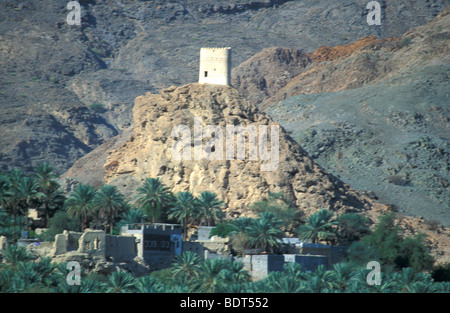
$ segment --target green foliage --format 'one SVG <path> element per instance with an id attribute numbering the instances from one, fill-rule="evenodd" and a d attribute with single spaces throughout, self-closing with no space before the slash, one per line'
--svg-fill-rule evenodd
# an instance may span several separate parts
<path id="1" fill-rule="evenodd" d="M 299 238 L 303 240 L 311 240 L 312 243 L 316 243 L 320 241 L 325 241 L 329 242 L 334 240 L 336 236 L 336 230 L 335 226 L 337 222 L 333 217 L 334 213 L 325 209 L 321 209 L 313 214 L 307 219 L 306 224 L 299 227 L 298 230 Z"/>
<path id="2" fill-rule="evenodd" d="M 101 112 L 105 110 L 104 108 L 104 104 L 103 103 L 95 102 L 90 104 L 90 108 L 97 112 Z"/>
<path id="3" fill-rule="evenodd" d="M 91 48 L 90 50 L 98 56 L 102 58 L 106 57 L 108 53 L 99 49 L 95 48 Z"/>
<path id="4" fill-rule="evenodd" d="M 14 266 L 10 265 L 13 263 L 7 263 L 7 266 L 0 268 L 0 292 L 52 292 L 65 276 L 59 265 L 52 262 L 51 258 L 43 258 L 38 261 L 30 262 L 31 257 L 25 253 L 22 247 L 16 248 L 14 254 L 16 254 L 14 258 L 15 260 Z"/>
<path id="5" fill-rule="evenodd" d="M 443 264 L 437 265 L 434 269 L 433 267 L 432 276 L 435 281 L 442 282 L 447 281 L 445 282 L 450 282 L 450 263 L 445 263 L 447 264 Z"/>
<path id="6" fill-rule="evenodd" d="M 78 184 L 71 193 L 69 197 L 65 202 L 66 209 L 69 216 L 74 216 L 80 218 L 81 230 L 87 229 L 88 225 L 88 218 L 92 216 L 95 212 L 95 208 L 93 200 L 95 195 L 95 191 L 93 187 L 88 184 Z"/>
<path id="7" fill-rule="evenodd" d="M 155 222 L 167 213 L 169 218 L 183 224 L 185 235 L 188 224 L 217 225 L 210 234 L 231 238 L 233 250 L 241 253 L 246 249 L 256 249 L 270 253 L 275 252 L 285 231 L 290 232 L 298 227 L 300 238 L 313 241 L 334 241 L 337 236 L 353 243 L 349 250 L 349 262 L 335 264 L 329 271 L 321 265 L 315 272 L 304 272 L 299 264 L 287 264 L 283 272 L 272 272 L 263 280 L 252 282 L 242 263 L 223 259 L 204 260 L 190 251 L 176 257 L 171 267 L 137 278 L 126 272 L 114 272 L 109 275 L 91 274 L 83 277 L 81 286 L 69 286 L 66 281 L 67 270 L 64 264 L 53 264 L 49 258 L 33 259 L 24 248 L 12 244 L 0 253 L 0 292 L 182 292 L 219 292 L 223 293 L 258 292 L 450 292 L 450 264 L 435 267 L 431 275 L 423 272 L 431 269 L 433 260 L 423 242 L 423 235 L 403 239 L 395 222 L 395 214 L 382 216 L 372 232 L 369 231 L 369 220 L 357 214 L 343 214 L 336 219 L 331 211 L 323 209 L 313 214 L 299 227 L 302 217 L 281 194 L 271 193 L 268 198 L 251 206 L 259 216 L 255 218 L 242 217 L 222 222 L 224 203 L 212 192 L 202 192 L 197 199 L 191 192 L 180 192 L 175 195 L 158 179 L 149 177 L 139 189 L 136 206 L 130 209 L 116 187 L 105 185 L 96 192 L 91 185 L 77 185 L 64 203 L 66 211 L 61 206 L 64 197 L 56 180 L 52 167 L 47 164 L 41 164 L 34 169 L 34 173 L 27 175 L 18 168 L 0 176 L 0 233 L 10 237 L 14 235 L 13 230 L 30 208 L 38 208 L 42 216 L 47 216 L 49 228 L 42 238 L 52 240 L 55 234 L 68 230 L 76 230 L 80 219 L 85 228 L 91 219 L 97 219 L 107 227 L 144 222 L 150 217 Z M 382 283 L 378 286 L 369 286 L 366 281 L 368 271 L 365 267 L 369 260 L 378 260 L 382 265 Z"/>
<path id="8" fill-rule="evenodd" d="M 254 203 L 250 206 L 253 211 L 259 214 L 267 212 L 275 214 L 283 223 L 282 226 L 283 230 L 293 233 L 297 229 L 300 224 L 301 220 L 303 216 L 303 212 L 294 207 L 284 196 L 282 193 L 277 193 L 269 192 L 268 196 L 265 200 L 259 201 Z"/>
<path id="9" fill-rule="evenodd" d="M 258 218 L 253 218 L 241 217 L 230 222 L 231 229 L 232 245 L 234 250 L 243 255 L 244 249 L 258 249 L 262 252 L 273 252 L 275 248 L 277 248 L 284 233 L 281 229 L 282 222 L 273 212 L 265 212 L 260 214 Z"/>
<path id="10" fill-rule="evenodd" d="M 120 234 L 120 231 L 121 227 L 126 225 L 129 224 L 137 224 L 142 223 L 148 221 L 148 218 L 141 208 L 137 207 L 139 208 L 129 208 L 122 213 L 121 220 L 116 224 L 116 228 L 115 232 Z"/>
<path id="11" fill-rule="evenodd" d="M 61 210 L 56 213 L 49 221 L 49 228 L 42 234 L 41 234 L 40 238 L 45 241 L 54 241 L 55 235 L 63 233 L 64 230 L 73 231 L 79 231 L 79 219 L 69 216 L 66 211 Z"/>
<path id="12" fill-rule="evenodd" d="M 395 215 L 396 214 L 393 213 L 382 216 L 374 231 L 370 235 L 363 238 L 363 242 L 367 244 L 370 247 L 376 249 L 382 261 L 390 264 L 394 264 L 396 259 L 398 255 L 399 245 L 402 240 L 401 236 L 399 234 L 399 230 L 395 223 Z"/>
<path id="13" fill-rule="evenodd" d="M 112 273 L 106 286 L 106 292 L 111 293 L 127 293 L 135 291 L 135 280 L 136 280 L 132 274 L 125 272 L 117 271 Z"/>
<path id="14" fill-rule="evenodd" d="M 401 47 L 405 47 L 411 44 L 411 39 L 410 37 L 406 37 L 402 39 L 400 43 Z"/>
<path id="15" fill-rule="evenodd" d="M 104 220 L 105 225 L 105 229 L 109 225 L 111 235 L 113 231 L 115 219 L 120 216 L 121 213 L 124 212 L 127 207 L 127 204 L 123 195 L 118 191 L 116 186 L 108 185 L 104 185 L 96 192 L 93 198 L 93 203 L 94 207 L 98 212 L 98 216 Z"/>
<path id="16" fill-rule="evenodd" d="M 26 176 L 21 169 L 14 169 L 6 175 L 0 175 L 0 207 L 12 218 L 13 224 L 13 241 L 16 242 L 16 233 L 17 217 L 20 221 L 20 216 L 27 216 L 29 208 L 34 208 L 39 206 L 39 200 L 43 197 L 43 193 L 39 189 L 37 180 L 32 176 Z"/>
<path id="17" fill-rule="evenodd" d="M 217 236 L 223 238 L 225 238 L 229 236 L 233 230 L 233 226 L 231 225 L 231 221 L 227 221 L 217 225 L 217 226 L 212 229 L 211 228 L 210 236 L 208 237 Z"/>
<path id="18" fill-rule="evenodd" d="M 247 227 L 246 232 L 248 236 L 248 241 L 251 248 L 259 248 L 261 252 L 266 252 L 273 253 L 274 248 L 278 247 L 280 243 L 280 240 L 284 234 L 281 228 L 282 221 L 278 219 L 274 213 L 270 212 L 264 212 L 266 213 L 261 213 L 258 219 L 256 219 Z"/>
<path id="19" fill-rule="evenodd" d="M 218 199 L 216 194 L 212 192 L 206 191 L 200 192 L 197 202 L 197 206 L 198 210 L 196 214 L 199 219 L 199 225 L 205 224 L 208 226 L 212 226 L 221 221 L 225 215 L 225 214 L 222 210 L 225 204 L 224 202 Z"/>
<path id="20" fill-rule="evenodd" d="M 54 171 L 54 168 L 47 163 L 42 163 L 34 168 L 34 176 L 36 177 L 39 188 L 42 194 L 40 201 L 39 210 L 44 218 L 46 222 L 46 226 L 49 227 L 49 221 L 50 217 L 54 215 L 58 209 L 63 208 L 65 197 L 62 191 L 59 189 L 60 187 L 56 180 L 57 177 Z"/>
<path id="21" fill-rule="evenodd" d="M 150 275 L 148 276 L 144 276 L 137 279 L 136 278 L 136 283 L 135 287 L 137 292 L 140 293 L 160 293 L 165 292 L 166 288 L 166 284 L 162 283 L 160 279 L 155 277 L 154 275 Z M 163 271 L 157 271 L 160 273 L 164 272 L 164 273 L 168 271 L 161 270 Z"/>
<path id="22" fill-rule="evenodd" d="M 173 196 L 168 187 L 158 178 L 148 178 L 144 181 L 143 185 L 137 188 L 138 195 L 136 201 L 136 205 L 141 207 L 147 216 L 151 218 L 153 223 L 155 223 L 161 215 L 163 210 L 167 209 L 169 205 L 173 200 Z"/>
<path id="23" fill-rule="evenodd" d="M 184 192 L 178 192 L 176 195 L 175 200 L 172 205 L 169 211 L 168 217 L 182 224 L 183 230 L 183 240 L 186 240 L 186 236 L 188 223 L 195 214 L 197 210 L 197 203 L 196 199 L 191 192 L 186 191 Z"/>
<path id="24" fill-rule="evenodd" d="M 152 272 L 148 275 L 137 278 L 126 272 L 117 271 L 107 275 L 92 274 L 82 277 L 81 285 L 69 286 L 66 281 L 67 270 L 65 264 L 58 264 L 52 263 L 50 258 L 44 258 L 38 261 L 32 261 L 23 248 L 11 247 L 7 254 L 11 255 L 0 269 L 0 292 L 57 292 L 96 293 L 100 292 L 113 293 L 124 293 L 135 292 L 139 293 L 180 292 L 188 293 L 203 292 L 234 293 L 327 293 L 331 292 L 346 293 L 386 293 L 405 292 L 409 293 L 450 292 L 450 283 L 434 281 L 431 275 L 416 271 L 411 268 L 404 268 L 398 272 L 390 272 L 382 268 L 381 285 L 367 285 L 366 278 L 369 270 L 351 263 L 338 263 L 328 270 L 321 265 L 314 271 L 303 271 L 301 265 L 293 263 L 286 264 L 283 272 L 272 272 L 264 279 L 257 281 L 250 281 L 249 273 L 243 268 L 243 263 L 222 259 L 203 260 L 192 252 L 185 252 L 176 258 L 172 266 L 166 269 Z"/>
<path id="25" fill-rule="evenodd" d="M 412 238 L 407 238 L 403 239 L 400 245 L 398 255 L 395 261 L 397 267 L 402 268 L 406 267 L 410 267 L 418 271 L 431 269 L 434 262 L 434 260 L 429 253 L 429 249 L 422 243 L 426 235 L 420 234 Z"/>
<path id="26" fill-rule="evenodd" d="M 420 235 L 410 238 L 401 238 L 398 226 L 395 225 L 395 213 L 390 213 L 382 216 L 372 233 L 363 237 L 360 242 L 356 242 L 350 247 L 349 252 L 350 260 L 358 262 L 365 262 L 376 259 L 381 261 L 383 264 L 396 267 L 398 269 L 410 267 L 417 271 L 432 269 L 433 259 L 429 254 L 429 250 L 423 243 L 424 235 Z"/>
<path id="27" fill-rule="evenodd" d="M 193 252 L 187 251 L 176 257 L 171 268 L 171 271 L 174 277 L 177 277 L 181 282 L 186 282 L 198 276 L 199 274 L 200 266 L 201 262 L 201 258 Z"/>
<path id="28" fill-rule="evenodd" d="M 5 236 L 11 238 L 13 237 L 13 224 L 12 217 L 9 216 L 4 209 L 0 208 L 0 236 Z"/>
<path id="29" fill-rule="evenodd" d="M 31 259 L 31 257 L 24 247 L 22 247 L 15 245 L 7 245 L 5 249 L 1 250 L 0 251 L 0 255 L 5 263 L 10 267 L 14 269 L 18 266 L 20 262 L 22 262 L 27 261 Z"/>
<path id="30" fill-rule="evenodd" d="M 243 268 L 243 264 L 239 262 L 235 262 L 225 259 L 218 258 L 218 259 L 205 260 L 201 262 L 196 275 L 193 279 L 190 280 L 186 287 L 192 292 L 203 292 L 207 293 L 216 292 L 226 292 L 229 288 L 230 285 L 241 284 L 248 282 L 250 276 Z"/>
<path id="31" fill-rule="evenodd" d="M 370 234 L 370 220 L 366 217 L 356 213 L 345 213 L 340 215 L 337 219 L 338 225 L 338 232 L 340 237 L 345 240 L 349 242 L 355 241 L 361 239 L 365 235 Z"/>

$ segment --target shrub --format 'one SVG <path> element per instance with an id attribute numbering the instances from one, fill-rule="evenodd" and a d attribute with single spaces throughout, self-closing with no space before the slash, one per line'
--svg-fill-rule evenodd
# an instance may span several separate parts
<path id="1" fill-rule="evenodd" d="M 400 43 L 401 47 L 405 47 L 409 45 L 411 43 L 411 39 L 410 37 L 406 37 L 402 39 Z"/>
<path id="2" fill-rule="evenodd" d="M 338 232 L 341 237 L 345 240 L 350 241 L 355 241 L 361 239 L 365 235 L 369 234 L 370 230 L 369 225 L 370 221 L 367 217 L 360 215 L 356 213 L 344 213 L 337 218 L 338 224 Z"/>
<path id="3" fill-rule="evenodd" d="M 411 238 L 405 238 L 400 244 L 398 255 L 395 260 L 395 265 L 399 268 L 410 267 L 415 270 L 419 271 L 431 269 L 434 261 L 432 257 L 429 253 L 429 249 L 423 244 L 423 240 L 426 236 L 421 234 Z"/>
<path id="4" fill-rule="evenodd" d="M 103 103 L 95 102 L 90 105 L 90 108 L 97 112 L 101 112 L 105 110 Z"/>
<path id="5" fill-rule="evenodd" d="M 349 257 L 351 261 L 359 262 L 378 259 L 386 265 L 394 266 L 398 269 L 403 268 L 410 267 L 417 271 L 430 269 L 433 263 L 433 259 L 429 253 L 429 249 L 423 244 L 424 235 L 418 235 L 414 237 L 404 239 L 400 236 L 399 229 L 395 224 L 395 213 L 389 213 L 381 217 L 373 232 L 352 245 L 349 250 Z"/>
<path id="6" fill-rule="evenodd" d="M 441 264 L 435 267 L 432 272 L 431 274 L 433 279 L 438 282 L 450 282 L 450 263 L 445 263 L 447 264 Z"/>
<path id="7" fill-rule="evenodd" d="M 48 230 L 41 235 L 41 239 L 45 241 L 53 241 L 56 234 L 63 233 L 64 230 L 73 231 L 79 231 L 79 219 L 74 217 L 69 217 L 66 211 L 59 211 L 49 220 L 49 226 Z"/>

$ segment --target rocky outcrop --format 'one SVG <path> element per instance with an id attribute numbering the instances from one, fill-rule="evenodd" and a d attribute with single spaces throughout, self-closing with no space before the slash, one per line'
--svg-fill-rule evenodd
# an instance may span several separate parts
<path id="1" fill-rule="evenodd" d="M 309 55 L 299 50 L 284 48 L 272 48 L 266 48 L 232 70 L 232 85 L 237 89 L 253 104 L 258 105 L 265 100 L 273 96 L 278 91 L 291 81 L 295 77 L 301 73 L 307 71 L 313 62 Z"/>
<path id="2" fill-rule="evenodd" d="M 274 170 L 264 171 L 261 166 L 267 162 L 260 159 L 250 160 L 248 150 L 245 160 L 226 159 L 226 152 L 220 160 L 197 160 L 175 159 L 171 148 L 180 139 L 173 132 L 177 125 L 184 125 L 194 133 L 194 118 L 201 118 L 203 129 L 208 125 L 215 125 L 223 130 L 223 148 L 225 144 L 226 125 L 254 126 L 257 128 L 261 125 L 277 125 L 269 117 L 243 98 L 235 88 L 227 86 L 190 84 L 184 86 L 165 89 L 159 94 L 147 94 L 136 98 L 133 113 L 135 126 L 131 137 L 121 146 L 110 152 L 104 167 L 106 183 L 116 185 L 128 195 L 132 195 L 147 177 L 159 177 L 175 192 L 188 190 L 195 193 L 207 190 L 217 193 L 226 203 L 230 217 L 249 213 L 248 205 L 267 196 L 268 192 L 282 192 L 300 208 L 308 212 L 324 207 L 336 210 L 358 211 L 370 207 L 370 203 L 337 179 L 324 171 L 311 160 L 301 147 L 288 136 L 283 129 L 279 127 L 279 161 Z M 205 136 L 202 142 L 206 145 L 212 137 Z"/>

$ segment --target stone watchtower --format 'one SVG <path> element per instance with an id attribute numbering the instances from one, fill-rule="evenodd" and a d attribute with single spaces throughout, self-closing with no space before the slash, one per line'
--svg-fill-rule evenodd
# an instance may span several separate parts
<path id="1" fill-rule="evenodd" d="M 227 47 L 225 48 L 201 48 L 200 53 L 199 83 L 204 83 L 224 85 L 231 85 L 231 48 Z"/>

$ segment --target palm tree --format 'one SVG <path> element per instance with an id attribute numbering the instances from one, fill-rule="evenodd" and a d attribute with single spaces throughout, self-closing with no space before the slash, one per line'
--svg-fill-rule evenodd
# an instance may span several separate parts
<path id="1" fill-rule="evenodd" d="M 306 291 L 315 293 L 328 292 L 332 289 L 332 281 L 331 283 L 332 276 L 331 272 L 326 270 L 323 265 L 319 265 L 315 272 L 309 274 L 305 283 L 304 284 Z"/>
<path id="2" fill-rule="evenodd" d="M 221 273 L 226 268 L 224 260 L 219 258 L 215 259 L 208 259 L 204 261 L 201 265 L 200 270 L 200 274 L 197 280 L 200 292 L 215 292 L 220 289 L 221 286 L 224 281 L 223 276 Z"/>
<path id="3" fill-rule="evenodd" d="M 355 276 L 357 273 L 354 268 L 352 264 L 348 263 L 336 263 L 338 264 L 334 264 L 333 269 L 331 273 L 334 287 L 340 292 L 342 292 L 346 291 L 347 286 L 353 281 Z"/>
<path id="4" fill-rule="evenodd" d="M 49 286 L 56 280 L 54 279 L 60 276 L 54 273 L 58 272 L 58 268 L 57 263 L 52 262 L 52 258 L 50 257 L 42 257 L 39 261 L 30 263 L 33 270 L 39 274 L 41 283 L 45 285 L 45 286 Z"/>
<path id="5" fill-rule="evenodd" d="M 124 213 L 122 217 L 122 222 L 123 220 L 125 224 L 130 224 L 141 223 L 148 218 L 141 208 L 134 208 L 129 210 L 128 210 Z"/>
<path id="6" fill-rule="evenodd" d="M 10 171 L 8 175 L 9 177 L 10 183 L 11 181 L 12 186 L 17 185 L 20 180 L 25 177 L 25 174 L 23 170 L 22 169 L 14 168 L 14 169 Z"/>
<path id="7" fill-rule="evenodd" d="M 117 272 L 113 272 L 109 279 L 107 289 L 106 291 L 110 293 L 124 293 L 131 292 L 133 291 L 136 280 L 132 274 L 126 272 L 116 271 Z"/>
<path id="8" fill-rule="evenodd" d="M 154 224 L 161 213 L 161 210 L 169 205 L 173 198 L 172 194 L 167 186 L 158 178 L 148 178 L 144 181 L 143 185 L 137 188 L 138 196 L 136 201 L 136 205 L 142 206 L 142 207 L 147 215 L 152 217 L 152 221 Z"/>
<path id="9" fill-rule="evenodd" d="M 216 194 L 214 192 L 204 191 L 199 194 L 198 200 L 198 212 L 197 212 L 200 217 L 200 226 L 204 223 L 208 226 L 212 226 L 221 220 L 225 215 L 222 209 L 224 206 L 225 202 L 218 199 Z"/>
<path id="10" fill-rule="evenodd" d="M 254 218 L 244 217 L 239 217 L 238 219 L 232 220 L 231 225 L 233 234 L 234 233 L 245 233 L 248 227 L 254 222 Z"/>
<path id="11" fill-rule="evenodd" d="M 159 293 L 164 292 L 164 285 L 157 279 L 151 276 L 144 276 L 136 279 L 136 288 L 137 292 L 142 293 Z"/>
<path id="12" fill-rule="evenodd" d="M 216 264 L 210 264 L 210 266 L 202 267 L 201 274 L 205 274 L 204 270 L 209 267 L 209 269 L 216 268 L 215 272 L 215 276 L 211 279 L 211 273 L 208 274 L 210 280 L 214 280 L 215 287 L 214 288 L 214 292 L 221 292 L 219 293 L 231 292 L 234 288 L 234 292 L 243 292 L 242 286 L 250 281 L 250 274 L 244 268 L 243 262 L 232 261 L 228 259 L 213 259 L 217 261 Z M 200 279 L 200 285 L 204 284 L 205 275 L 201 281 Z"/>
<path id="13" fill-rule="evenodd" d="M 54 172 L 54 168 L 47 163 L 43 163 L 34 168 L 35 175 L 39 188 L 43 195 L 41 198 L 41 204 L 40 208 L 45 218 L 47 229 L 49 226 L 49 222 L 50 216 L 54 214 L 57 209 L 63 206 L 65 199 L 63 192 L 59 189 L 59 185 L 55 179 L 57 177 Z"/>
<path id="14" fill-rule="evenodd" d="M 38 200 L 43 197 L 43 193 L 39 191 L 39 187 L 37 181 L 32 177 L 24 177 L 18 181 L 17 187 L 13 188 L 16 196 L 20 202 L 25 214 L 29 208 L 34 207 L 38 204 Z"/>
<path id="15" fill-rule="evenodd" d="M 306 224 L 299 227 L 298 231 L 300 239 L 306 240 L 310 239 L 313 243 L 317 243 L 320 240 L 324 240 L 328 241 L 332 239 L 335 235 L 334 227 L 337 223 L 333 218 L 333 213 L 325 209 L 323 209 L 311 215 L 307 220 Z"/>
<path id="16" fill-rule="evenodd" d="M 45 219 L 46 227 L 49 228 L 50 219 L 60 208 L 64 207 L 64 203 L 66 199 L 64 192 L 59 189 L 49 190 L 45 192 L 42 192 L 43 196 L 40 199 L 41 204 L 40 208 Z"/>
<path id="17" fill-rule="evenodd" d="M 280 228 L 282 224 L 282 221 L 278 220 L 275 214 L 271 212 L 266 212 L 261 214 L 259 218 L 254 220 L 251 224 L 247 227 L 246 232 L 248 236 L 250 245 L 260 248 L 262 252 L 273 252 L 273 249 L 278 246 L 283 235 L 283 232 Z"/>
<path id="18" fill-rule="evenodd" d="M 306 278 L 306 271 L 305 273 L 302 269 L 302 265 L 298 263 L 288 263 L 284 265 L 284 270 L 283 272 L 284 274 L 292 279 L 301 280 L 305 280 Z"/>
<path id="19" fill-rule="evenodd" d="M 446 282 L 442 281 L 444 282 L 435 282 L 435 284 L 436 292 L 443 293 L 450 293 L 450 282 Z"/>
<path id="20" fill-rule="evenodd" d="M 12 217 L 4 210 L 2 205 L 0 204 L 0 236 L 5 236 L 11 238 L 13 237 L 13 226 Z M 0 202 L 1 204 L 1 194 L 0 196 Z"/>
<path id="21" fill-rule="evenodd" d="M 104 219 L 105 223 L 105 231 L 108 224 L 110 228 L 110 234 L 112 234 L 114 226 L 114 221 L 119 215 L 127 206 L 124 196 L 118 191 L 116 186 L 108 185 L 104 185 L 96 192 L 93 201 L 94 208 L 98 211 L 99 215 Z"/>
<path id="22" fill-rule="evenodd" d="M 231 244 L 234 250 L 242 254 L 250 247 L 249 238 L 247 231 L 248 227 L 254 222 L 254 218 L 244 217 L 240 217 L 237 219 L 231 220 L 230 225 L 232 229 L 230 233 L 231 240 Z"/>
<path id="23" fill-rule="evenodd" d="M 426 282 L 421 281 L 417 281 L 411 285 L 408 291 L 412 293 L 434 293 L 438 291 L 439 289 L 436 285 L 429 281 L 424 281 Z"/>
<path id="24" fill-rule="evenodd" d="M 0 292 L 3 293 L 9 292 L 13 292 L 15 290 L 12 290 L 12 286 L 11 282 L 13 281 L 15 272 L 11 269 L 3 269 L 1 270 L 0 271 Z"/>
<path id="25" fill-rule="evenodd" d="M 354 277 L 356 280 L 351 282 L 351 283 L 346 290 L 348 292 L 352 292 L 353 288 L 359 288 L 358 291 L 376 293 L 389 293 L 396 292 L 398 284 L 396 280 L 393 276 L 386 272 L 381 272 L 381 280 L 380 285 L 374 284 L 370 286 L 367 282 L 367 277 L 369 270 L 365 268 L 358 270 Z"/>
<path id="26" fill-rule="evenodd" d="M 300 210 L 295 207 L 287 198 L 283 193 L 279 192 L 280 193 L 269 192 L 267 198 L 261 201 L 254 202 L 250 207 L 255 213 L 259 214 L 265 212 L 271 212 L 276 214 L 281 221 L 283 221 L 283 229 L 293 233 L 298 226 L 302 218 L 304 213 Z"/>
<path id="27" fill-rule="evenodd" d="M 190 218 L 195 214 L 197 203 L 196 199 L 191 192 L 186 191 L 184 192 L 178 192 L 176 196 L 175 202 L 173 203 L 173 207 L 169 209 L 169 213 L 168 218 L 173 219 L 182 224 L 183 230 L 183 240 L 186 240 L 187 232 L 187 225 Z"/>
<path id="28" fill-rule="evenodd" d="M 121 227 L 126 225 L 130 225 L 142 223 L 146 220 L 147 220 L 147 216 L 140 207 L 136 207 L 138 208 L 131 208 L 127 210 L 122 214 L 122 218 L 121 219 L 117 224 L 116 228 L 119 228 L 119 232 L 121 228 Z"/>
<path id="29" fill-rule="evenodd" d="M 250 280 L 250 275 L 247 270 L 244 269 L 244 263 L 242 262 L 232 261 L 228 261 L 228 265 L 224 271 L 224 276 L 226 276 L 228 281 L 231 283 L 235 283 L 239 284 L 247 282 Z"/>
<path id="30" fill-rule="evenodd" d="M 6 206 L 8 199 L 10 195 L 9 193 L 11 184 L 9 179 L 8 176 L 4 175 L 0 175 L 0 205 L 3 209 L 5 205 Z"/>
<path id="31" fill-rule="evenodd" d="M 51 189 L 56 189 L 60 186 L 59 185 L 55 180 L 55 178 L 57 178 L 56 174 L 54 172 L 54 168 L 48 163 L 42 163 L 37 166 L 34 169 L 35 176 L 37 177 L 39 185 L 43 191 L 45 191 Z"/>
<path id="32" fill-rule="evenodd" d="M 51 289 L 51 292 L 60 293 L 102 293 L 106 291 L 107 286 L 99 281 L 87 278 L 84 278 L 82 284 L 78 285 L 70 285 L 66 283 L 65 278 L 62 282 L 58 284 Z"/>
<path id="33" fill-rule="evenodd" d="M 41 275 L 33 267 L 33 263 L 27 262 L 22 262 L 18 264 L 18 266 L 15 275 L 13 279 L 14 292 L 24 292 L 34 287 L 39 289 L 41 282 Z"/>
<path id="34" fill-rule="evenodd" d="M 272 286 L 273 292 L 282 293 L 297 293 L 304 292 L 305 290 L 303 281 L 294 279 L 286 275 L 281 275 L 276 279 L 272 279 L 271 288 Z"/>
<path id="35" fill-rule="evenodd" d="M 11 187 L 11 183 L 9 177 L 5 175 L 0 175 L 0 208 L 1 206 L 2 210 L 0 213 L 0 217 L 6 222 L 9 217 L 10 220 L 11 216 L 12 208 L 13 203 Z M 3 234 L 7 233 L 9 229 L 5 229 L 2 231 L 2 235 Z M 11 232 L 11 236 L 15 231 L 15 227 L 14 227 Z M 7 225 L 7 223 L 4 224 Z"/>
<path id="36" fill-rule="evenodd" d="M 24 247 L 22 247 L 15 245 L 8 245 L 4 250 L 0 250 L 0 254 L 2 257 L 4 261 L 10 268 L 15 269 L 18 264 L 22 262 L 27 262 L 25 261 L 31 260 L 31 256 Z"/>
<path id="37" fill-rule="evenodd" d="M 402 291 L 406 292 L 410 292 L 413 290 L 412 287 L 414 284 L 418 282 L 427 283 L 431 282 L 431 278 L 425 274 L 423 273 L 414 271 L 414 269 L 410 268 L 403 268 L 401 272 L 395 273 L 394 274 L 394 278 L 397 284 L 398 288 Z"/>
<path id="38" fill-rule="evenodd" d="M 74 216 L 80 218 L 80 225 L 83 232 L 88 226 L 88 217 L 92 215 L 94 211 L 94 204 L 93 199 L 95 195 L 95 191 L 93 187 L 88 184 L 78 184 L 71 193 L 69 197 L 65 202 L 65 206 L 69 215 L 70 216 Z"/>
<path id="39" fill-rule="evenodd" d="M 188 282 L 199 274 L 200 265 L 202 260 L 196 253 L 190 251 L 186 251 L 180 255 L 176 256 L 171 268 L 174 277 L 180 277 L 184 282 Z"/>
<path id="40" fill-rule="evenodd" d="M 7 199 L 7 203 L 4 208 L 13 218 L 13 241 L 16 242 L 16 235 L 15 228 L 16 230 L 17 217 L 23 215 L 27 216 L 28 209 L 32 207 L 37 206 L 39 200 L 43 195 L 38 189 L 38 185 L 36 180 L 32 177 L 23 176 L 19 177 L 20 171 L 14 171 L 14 172 L 10 179 L 10 190 L 6 193 Z"/>

